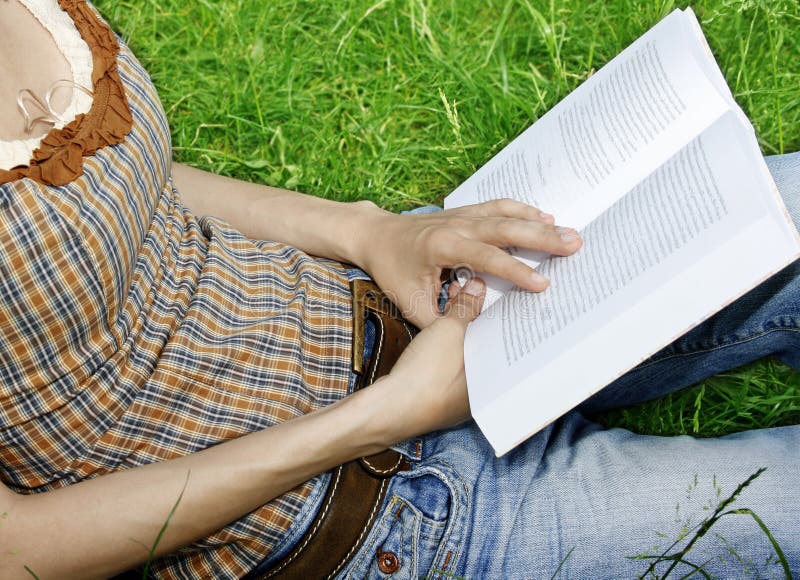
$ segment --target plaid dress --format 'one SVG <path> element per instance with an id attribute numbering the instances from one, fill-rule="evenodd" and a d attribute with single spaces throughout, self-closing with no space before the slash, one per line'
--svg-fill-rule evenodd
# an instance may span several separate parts
<path id="1" fill-rule="evenodd" d="M 232 438 L 294 418 L 334 402 L 346 394 L 350 370 L 352 312 L 346 270 L 337 263 L 316 259 L 282 243 L 250 240 L 218 218 L 193 215 L 184 205 L 170 178 L 170 136 L 163 111 L 151 81 L 138 62 L 90 6 L 80 0 L 60 0 L 94 54 L 94 98 L 91 111 L 46 137 L 29 166 L 0 172 L 0 477 L 13 491 L 27 494 L 44 492 L 119 470 L 182 456 Z M 157 562 L 155 572 L 162 577 L 238 577 L 250 570 L 270 552 L 288 528 L 313 487 L 313 480 L 291 491 L 201 541 Z"/>

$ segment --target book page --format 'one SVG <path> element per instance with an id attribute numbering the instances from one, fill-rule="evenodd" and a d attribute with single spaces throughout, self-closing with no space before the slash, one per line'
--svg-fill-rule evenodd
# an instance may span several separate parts
<path id="1" fill-rule="evenodd" d="M 794 259 L 800 253 L 797 234 L 774 199 L 773 185 L 748 128 L 741 125 L 731 111 L 585 228 L 583 249 L 571 257 L 553 257 L 543 262 L 539 269 L 551 278 L 551 288 L 539 294 L 513 290 L 493 305 L 468 327 L 465 355 L 472 413 L 491 443 L 501 453 L 544 426 L 721 307 Z"/>
<path id="2" fill-rule="evenodd" d="M 698 65 L 723 99 L 728 102 L 732 110 L 736 112 L 742 124 L 749 127 L 756 133 L 748 117 L 737 104 L 721 70 L 714 57 L 695 14 L 691 8 L 686 8 L 683 12 L 685 26 L 683 32 L 685 41 L 689 47 Z"/>
<path id="3" fill-rule="evenodd" d="M 728 212 L 725 199 L 721 196 L 710 168 L 702 137 L 698 138 L 583 230 L 584 249 L 571 259 L 547 259 L 538 270 L 553 281 L 551 291 L 539 294 L 517 289 L 512 291 L 498 303 L 504 346 L 504 357 L 507 365 L 512 365 L 532 353 L 550 338 L 565 330 L 581 316 L 599 306 L 616 293 L 720 221 Z"/>
<path id="4" fill-rule="evenodd" d="M 684 25 L 683 30 L 684 40 L 689 47 L 697 63 L 722 97 L 731 104 L 732 108 L 739 108 L 734 99 L 730 89 L 705 37 L 699 22 L 693 10 L 689 7 L 683 11 L 683 19 Z"/>
<path id="5" fill-rule="evenodd" d="M 530 127 L 445 199 L 445 208 L 454 207 L 505 197 L 517 199 L 555 215 L 557 223 L 581 229 L 730 109 L 731 103 L 719 93 L 697 62 L 697 57 L 704 49 L 690 28 L 685 12 L 676 10 L 631 45 Z M 485 308 L 511 287 L 509 283 L 488 276 Z M 514 250 L 513 254 L 533 267 L 543 258 L 538 253 Z"/>
<path id="6" fill-rule="evenodd" d="M 675 10 L 603 67 L 524 132 L 445 199 L 445 207 L 456 207 L 503 197 L 513 198 L 567 218 L 573 227 L 581 228 L 727 111 L 730 107 L 698 62 L 698 58 L 707 52 L 697 36 L 691 32 L 689 15 L 679 10 Z M 624 173 L 621 189 L 614 177 Z M 594 210 L 580 209 L 588 203 Z"/>

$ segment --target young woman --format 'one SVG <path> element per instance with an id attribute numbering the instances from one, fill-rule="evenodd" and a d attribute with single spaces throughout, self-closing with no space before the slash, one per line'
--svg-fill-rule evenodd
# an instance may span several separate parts
<path id="1" fill-rule="evenodd" d="M 643 571 L 640 563 L 627 560 L 702 516 L 701 507 L 715 495 L 712 478 L 728 492 L 761 466 L 768 470 L 740 496 L 769 526 L 794 571 L 800 571 L 798 426 L 751 432 L 714 440 L 648 437 L 602 428 L 574 411 L 502 459 L 497 460 L 469 417 L 461 353 L 465 327 L 481 309 L 483 283 L 451 284 L 444 314 L 437 309 L 443 269 L 461 265 L 502 276 L 531 291 L 543 291 L 548 281 L 501 251 L 512 244 L 568 256 L 581 248 L 579 235 L 538 210 L 506 200 L 453 211 L 397 216 L 366 202 L 343 204 L 216 176 L 171 162 L 168 128 L 153 86 L 136 60 L 91 6 L 80 0 L 5 0 L 0 3 L 0 327 L 0 577 L 107 577 L 143 564 L 158 537 L 151 573 L 161 577 L 401 577 L 538 578 L 560 569 L 566 577 L 620 577 Z M 794 264 L 612 385 L 580 409 L 587 412 L 660 395 L 730 367 L 772 353 L 797 366 L 798 277 Z M 726 545 L 761 563 L 775 550 L 752 520 L 729 518 L 718 528 L 725 541 L 703 541 L 692 553 L 715 574 L 742 569 Z M 800 158 L 788 156 L 767 160 L 790 209 L 800 204 Z M 343 264 L 359 266 L 374 279 L 393 304 Z"/>

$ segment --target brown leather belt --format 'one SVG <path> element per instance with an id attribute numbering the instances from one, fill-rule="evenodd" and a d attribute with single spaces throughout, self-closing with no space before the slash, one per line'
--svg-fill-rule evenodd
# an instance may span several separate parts
<path id="1" fill-rule="evenodd" d="M 399 471 L 408 469 L 409 464 L 403 455 L 393 450 L 387 451 L 346 463 L 333 471 L 328 489 L 315 518 L 294 549 L 268 572 L 262 575 L 260 579 L 292 579 L 329 578 L 339 573 L 362 545 L 384 499 L 389 479 Z M 356 280 L 351 283 L 354 319 L 353 338 L 353 369 L 359 376 L 354 390 L 365 387 L 389 372 L 400 355 L 419 330 L 404 320 L 395 306 L 373 282 L 364 280 Z M 365 323 L 368 317 L 374 322 L 376 333 L 372 356 L 364 361 Z"/>

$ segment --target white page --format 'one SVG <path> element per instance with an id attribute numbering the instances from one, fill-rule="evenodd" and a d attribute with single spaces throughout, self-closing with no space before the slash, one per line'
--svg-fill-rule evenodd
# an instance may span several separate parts
<path id="1" fill-rule="evenodd" d="M 690 48 L 696 62 L 719 93 L 729 104 L 731 108 L 738 116 L 741 123 L 750 128 L 755 135 L 755 131 L 748 117 L 735 101 L 732 93 L 703 33 L 699 22 L 693 10 L 689 7 L 683 11 L 684 31 L 684 40 Z"/>
<path id="2" fill-rule="evenodd" d="M 750 131 L 739 123 L 732 111 L 584 230 L 585 247 L 573 257 L 550 259 L 541 266 L 551 275 L 552 287 L 540 295 L 514 290 L 488 309 L 468 328 L 465 355 L 472 414 L 498 453 L 503 453 L 544 426 L 721 307 L 797 257 L 800 252 L 797 234 L 775 197 L 774 187 Z"/>
<path id="3" fill-rule="evenodd" d="M 720 94 L 695 59 L 704 49 L 692 31 L 684 12 L 676 10 L 632 44 L 519 136 L 445 199 L 445 208 L 456 207 L 502 197 L 518 199 L 555 215 L 558 223 L 581 229 L 731 108 L 730 101 Z M 506 281 L 485 275 L 488 288 L 484 309 L 513 286 Z M 535 268 L 544 256 L 536 252 L 520 251 L 513 254 Z"/>
<path id="4" fill-rule="evenodd" d="M 690 7 L 684 10 L 682 14 L 684 38 L 693 55 L 696 62 L 700 67 L 722 97 L 735 109 L 739 109 L 721 70 L 718 65 L 695 14 Z M 749 119 L 746 124 L 749 125 Z"/>

